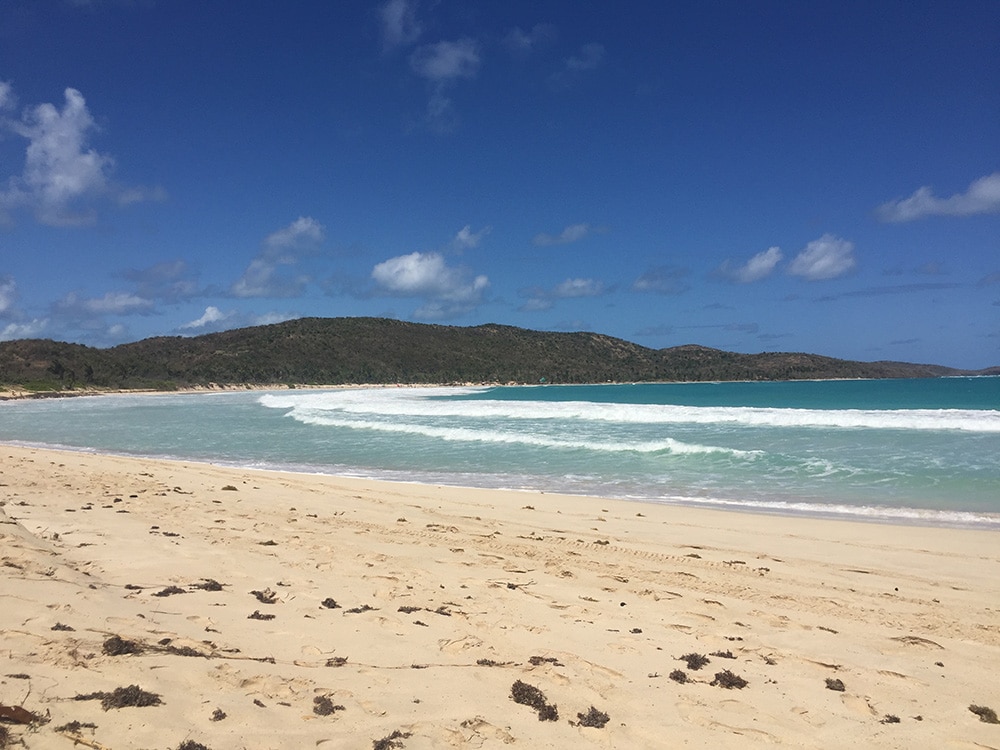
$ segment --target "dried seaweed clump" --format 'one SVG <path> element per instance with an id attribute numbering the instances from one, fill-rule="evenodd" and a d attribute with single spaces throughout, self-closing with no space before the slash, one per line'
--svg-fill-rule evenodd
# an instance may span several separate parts
<path id="1" fill-rule="evenodd" d="M 842 680 L 838 679 L 830 678 L 826 678 L 825 682 L 826 684 L 826 688 L 830 690 L 841 692 L 845 692 L 845 686 Z"/>
<path id="2" fill-rule="evenodd" d="M 711 652 L 710 656 L 721 658 L 730 659 L 735 659 L 737 658 L 730 649 L 725 651 L 719 651 Z"/>
<path id="3" fill-rule="evenodd" d="M 1000 723 L 1000 721 L 995 710 L 988 707 L 973 704 L 969 706 L 969 710 L 973 713 L 979 716 L 980 721 L 985 723 L 996 724 Z"/>
<path id="4" fill-rule="evenodd" d="M 185 740 L 178 746 L 177 750 L 210 750 L 208 747 L 201 743 L 191 740 Z"/>
<path id="5" fill-rule="evenodd" d="M 175 585 L 172 585 L 165 588 L 160 591 L 153 594 L 153 596 L 161 597 L 165 597 L 178 594 L 183 594 L 187 593 L 187 591 Z"/>
<path id="6" fill-rule="evenodd" d="M 73 700 L 101 700 L 102 708 L 106 711 L 112 708 L 157 706 L 163 704 L 159 695 L 143 690 L 137 685 L 133 685 L 126 687 L 119 687 L 110 693 L 104 692 L 96 692 L 88 694 L 77 694 Z"/>
<path id="7" fill-rule="evenodd" d="M 681 684 L 688 682 L 688 676 L 684 671 L 680 670 L 674 670 L 667 676 L 672 680 Z"/>
<path id="8" fill-rule="evenodd" d="M 880 723 L 885 724 L 891 724 L 900 723 L 901 720 L 898 716 L 890 714 L 886 714 L 880 722 Z"/>
<path id="9" fill-rule="evenodd" d="M 704 666 L 710 663 L 710 659 L 704 655 L 696 653 L 689 653 L 678 658 L 687 663 L 688 668 L 694 671 L 700 670 Z"/>
<path id="10" fill-rule="evenodd" d="M 577 714 L 579 721 L 578 726 L 599 728 L 604 728 L 610 719 L 608 714 L 598 710 L 595 706 L 591 706 L 589 710 L 586 714 L 582 713 Z"/>
<path id="11" fill-rule="evenodd" d="M 254 590 L 250 592 L 261 604 L 274 604 L 277 600 L 277 594 L 269 588 L 266 588 L 262 591 L 258 590 Z"/>
<path id="12" fill-rule="evenodd" d="M 321 606 L 326 608 L 333 609 L 340 608 L 340 605 L 333 599 L 328 597 L 321 602 Z"/>
<path id="13" fill-rule="evenodd" d="M 328 696 L 316 696 L 314 699 L 314 704 L 313 711 L 316 715 L 325 716 L 331 715 L 336 711 L 345 709 L 344 705 L 335 705 Z"/>
<path id="14" fill-rule="evenodd" d="M 729 670 L 724 670 L 715 674 L 715 678 L 710 685 L 716 685 L 728 689 L 742 689 L 749 683 L 744 679 Z"/>
<path id="15" fill-rule="evenodd" d="M 263 614 L 258 611 L 260 610 L 255 610 L 252 614 L 248 615 L 248 619 L 250 619 L 266 621 L 275 619 L 276 616 L 273 614 Z"/>
<path id="16" fill-rule="evenodd" d="M 122 638 L 118 635 L 113 635 L 104 641 L 102 648 L 104 654 L 110 656 L 116 656 L 142 653 L 144 649 L 140 643 Z"/>
<path id="17" fill-rule="evenodd" d="M 517 703 L 529 706 L 537 710 L 539 721 L 558 721 L 557 705 L 549 704 L 543 692 L 538 688 L 518 680 L 513 683 L 511 690 L 511 698 Z"/>
<path id="18" fill-rule="evenodd" d="M 227 718 L 227 714 L 220 708 L 216 708 L 213 712 L 210 721 L 217 722 L 223 720 Z"/>
<path id="19" fill-rule="evenodd" d="M 9 730 L 5 726 L 0 725 L 0 748 L 4 748 L 8 747 L 10 736 Z"/>
<path id="20" fill-rule="evenodd" d="M 208 578 L 197 584 L 193 584 L 193 588 L 206 591 L 223 591 L 223 584 L 213 579 Z"/>
<path id="21" fill-rule="evenodd" d="M 373 741 L 373 750 L 394 750 L 405 747 L 401 740 L 411 737 L 411 733 L 398 730 L 394 730 L 391 734 L 379 740 Z"/>
<path id="22" fill-rule="evenodd" d="M 330 667 L 340 667 L 344 666 L 347 662 L 349 658 L 342 656 L 336 656 L 332 657 L 326 661 L 325 666 Z"/>

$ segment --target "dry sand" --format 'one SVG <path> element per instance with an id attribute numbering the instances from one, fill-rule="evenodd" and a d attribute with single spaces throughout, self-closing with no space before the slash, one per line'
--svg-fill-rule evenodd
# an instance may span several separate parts
<path id="1" fill-rule="evenodd" d="M 28 748 L 199 748 L 534 748 L 785 747 L 804 748 L 1000 748 L 1000 726 L 982 722 L 969 706 L 1000 707 L 1000 534 L 988 531 L 882 525 L 709 511 L 585 498 L 370 482 L 0 446 L 0 733 Z M 537 709 L 511 699 L 516 682 L 518 697 L 557 706 L 558 720 L 541 721 Z M 159 696 L 159 705 L 123 706 L 141 695 L 129 685 Z M 680 657 L 703 654 L 710 662 L 695 671 Z M 747 681 L 745 687 L 722 687 L 726 671 Z"/>

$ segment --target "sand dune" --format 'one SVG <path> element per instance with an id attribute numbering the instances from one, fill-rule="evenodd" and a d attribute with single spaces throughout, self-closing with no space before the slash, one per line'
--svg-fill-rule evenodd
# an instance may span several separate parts
<path id="1" fill-rule="evenodd" d="M 30 748 L 275 748 L 546 748 L 591 747 L 1000 748 L 1000 726 L 984 722 L 969 706 L 1000 709 L 1000 539 L 996 532 L 841 522 L 719 512 L 543 494 L 471 490 L 264 472 L 0 446 L 0 736 Z"/>

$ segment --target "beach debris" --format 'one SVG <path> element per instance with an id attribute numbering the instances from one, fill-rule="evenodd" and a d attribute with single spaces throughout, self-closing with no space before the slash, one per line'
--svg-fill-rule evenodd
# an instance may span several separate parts
<path id="1" fill-rule="evenodd" d="M 826 688 L 833 691 L 844 692 L 845 688 L 843 681 L 839 679 L 830 678 L 826 678 L 825 682 L 826 684 Z"/>
<path id="2" fill-rule="evenodd" d="M 221 488 L 222 491 L 237 491 L 237 487 L 236 487 L 232 485 L 226 485 Z"/>
<path id="3" fill-rule="evenodd" d="M 321 606 L 325 608 L 333 609 L 340 608 L 340 605 L 333 599 L 328 597 L 321 602 Z"/>
<path id="4" fill-rule="evenodd" d="M 137 685 L 133 684 L 126 687 L 120 687 L 109 693 L 101 691 L 88 694 L 78 694 L 73 699 L 78 701 L 93 700 L 100 700 L 102 707 L 106 712 L 112 708 L 157 706 L 163 704 L 159 695 L 143 690 Z"/>
<path id="5" fill-rule="evenodd" d="M 586 727 L 591 727 L 600 729 L 604 728 L 610 719 L 608 714 L 599 710 L 592 705 L 586 714 L 582 713 L 576 714 L 579 720 L 576 725 Z"/>
<path id="6" fill-rule="evenodd" d="M 715 678 L 710 684 L 714 686 L 719 686 L 728 689 L 743 689 L 749 682 L 729 670 L 724 670 L 715 674 Z"/>
<path id="7" fill-rule="evenodd" d="M 686 662 L 689 669 L 693 671 L 698 671 L 704 666 L 710 663 L 710 659 L 704 655 L 696 653 L 689 653 L 677 658 Z"/>
<path id="8" fill-rule="evenodd" d="M 326 667 L 342 667 L 347 663 L 348 659 L 347 657 L 339 656 L 335 656 L 327 660 L 325 664 Z"/>
<path id="9" fill-rule="evenodd" d="M 314 701 L 313 714 L 324 716 L 331 715 L 337 711 L 345 710 L 344 705 L 335 705 L 328 696 L 315 696 Z"/>
<path id="10" fill-rule="evenodd" d="M 545 664 L 551 664 L 555 666 L 565 666 L 554 657 L 532 656 L 529 659 L 529 663 L 534 666 L 537 666 Z"/>
<path id="11" fill-rule="evenodd" d="M 117 656 L 142 653 L 144 649 L 140 643 L 122 638 L 118 635 L 113 635 L 104 641 L 102 648 L 104 654 L 110 656 Z"/>
<path id="12" fill-rule="evenodd" d="M 411 732 L 402 732 L 399 730 L 394 730 L 391 734 L 378 740 L 373 740 L 373 750 L 396 750 L 405 747 L 401 740 L 411 737 Z"/>
<path id="13" fill-rule="evenodd" d="M 264 621 L 273 620 L 276 616 L 273 614 L 263 614 L 258 611 L 260 610 L 255 610 L 252 614 L 248 615 L 247 619 L 251 619 Z"/>
<path id="14" fill-rule="evenodd" d="M 277 602 L 277 594 L 269 588 L 265 588 L 263 591 L 258 590 L 254 590 L 250 592 L 253 596 L 255 596 L 260 603 L 265 604 L 273 604 Z"/>
<path id="15" fill-rule="evenodd" d="M 84 728 L 94 729 L 98 728 L 96 724 L 89 722 L 81 722 L 76 719 L 65 724 L 55 727 L 52 731 L 63 733 L 81 734 Z"/>
<path id="16" fill-rule="evenodd" d="M 211 578 L 204 578 L 201 583 L 196 584 L 192 584 L 192 587 L 199 590 L 210 591 L 222 591 L 224 585 Z"/>
<path id="17" fill-rule="evenodd" d="M 177 750 L 210 750 L 208 747 L 201 743 L 191 740 L 185 740 L 178 746 Z"/>
<path id="18" fill-rule="evenodd" d="M 374 611 L 377 609 L 367 604 L 365 604 L 351 609 L 345 610 L 345 613 L 354 614 L 362 613 L 370 611 Z"/>
<path id="19" fill-rule="evenodd" d="M 6 721 L 17 724 L 32 724 L 42 722 L 44 717 L 27 710 L 20 706 L 8 706 L 0 703 L 0 720 Z"/>
<path id="20" fill-rule="evenodd" d="M 397 611 L 402 613 L 409 614 L 424 609 L 423 607 L 415 606 L 405 605 L 400 607 Z"/>
<path id="21" fill-rule="evenodd" d="M 158 592 L 153 593 L 153 596 L 160 597 L 165 597 L 173 595 L 189 593 L 185 590 L 175 585 L 171 585 Z"/>
<path id="22" fill-rule="evenodd" d="M 216 722 L 223 720 L 227 718 L 227 714 L 220 708 L 216 708 L 213 713 L 210 720 Z"/>
<path id="23" fill-rule="evenodd" d="M 736 659 L 737 657 L 729 650 L 721 651 L 711 652 L 710 656 L 721 658 L 730 659 Z"/>
<path id="24" fill-rule="evenodd" d="M 686 673 L 682 670 L 674 670 L 667 676 L 672 680 L 681 684 L 688 682 L 688 677 Z"/>
<path id="25" fill-rule="evenodd" d="M 972 704 L 968 707 L 971 712 L 977 715 L 981 722 L 993 724 L 1000 724 L 1000 721 L 995 710 L 989 707 Z"/>
<path id="26" fill-rule="evenodd" d="M 30 675 L 23 673 L 14 673 L 12 674 L 7 674 L 6 677 L 13 679 L 18 679 L 27 680 L 31 679 Z"/>
<path id="27" fill-rule="evenodd" d="M 528 706 L 537 710 L 539 721 L 558 721 L 557 705 L 549 704 L 543 692 L 538 688 L 517 679 L 513 684 L 511 690 L 511 697 L 516 703 Z"/>
<path id="28" fill-rule="evenodd" d="M 887 714 L 881 719 L 880 723 L 885 724 L 891 724 L 900 723 L 901 719 L 897 716 L 892 714 Z"/>
<path id="29" fill-rule="evenodd" d="M 74 627 L 58 622 L 50 628 L 55 631 L 75 631 Z"/>

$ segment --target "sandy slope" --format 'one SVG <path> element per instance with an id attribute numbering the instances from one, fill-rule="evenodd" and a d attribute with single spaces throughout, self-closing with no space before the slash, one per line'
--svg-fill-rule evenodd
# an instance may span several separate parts
<path id="1" fill-rule="evenodd" d="M 0 446 L 0 705 L 23 707 L 48 723 L 2 725 L 28 748 L 72 748 L 75 739 L 95 748 L 177 748 L 186 740 L 211 748 L 405 748 L 593 747 L 1000 748 L 1000 726 L 980 722 L 969 704 L 1000 708 L 1000 536 L 995 532 L 864 524 L 703 511 L 592 499 L 357 481 Z M 159 695 L 161 705 L 102 709 L 101 700 L 73 698 L 132 685 Z M 558 721 L 540 721 L 535 709 L 510 699 L 516 680 L 539 689 L 558 710 Z M 748 681 L 742 690 L 710 684 L 725 669 Z M 609 717 L 603 728 L 578 725 L 592 706 Z M 694 672 L 679 656 L 705 654 L 711 662 Z M 144 648 L 141 653 L 121 654 L 115 634 Z M 843 681 L 843 692 L 827 688 L 827 679 Z M 687 683 L 670 678 L 682 669 Z"/>

